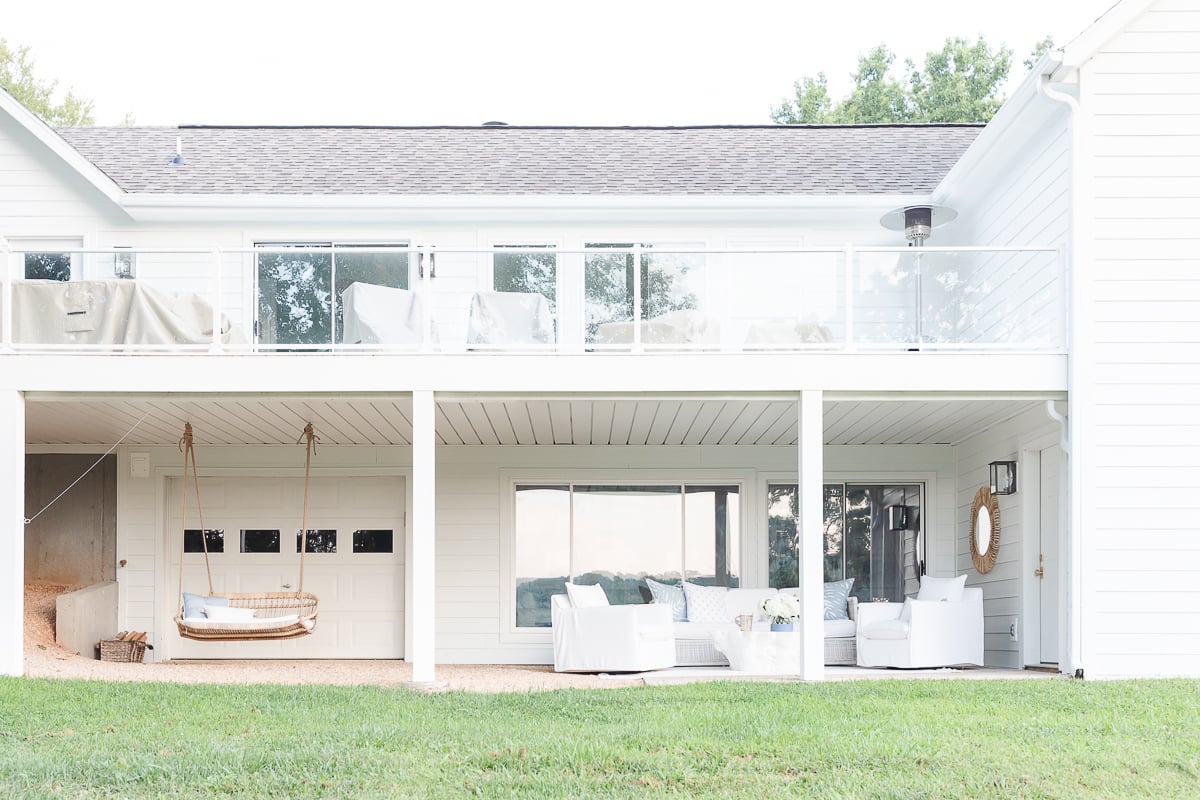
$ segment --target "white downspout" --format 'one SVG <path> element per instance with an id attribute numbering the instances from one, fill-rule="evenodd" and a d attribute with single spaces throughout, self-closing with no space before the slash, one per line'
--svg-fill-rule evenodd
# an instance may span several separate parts
<path id="1" fill-rule="evenodd" d="M 1065 579 L 1068 587 L 1066 617 L 1067 632 L 1065 668 L 1059 666 L 1066 674 L 1083 675 L 1083 538 L 1085 515 L 1083 473 L 1084 460 L 1080 445 L 1085 414 L 1083 398 L 1087 397 L 1081 373 L 1087 370 L 1081 364 L 1081 342 L 1087 351 L 1087 343 L 1078 334 L 1081 316 L 1090 317 L 1091 312 L 1080 299 L 1086 282 L 1078 269 L 1088 246 L 1082 233 L 1087 230 L 1087 218 L 1079 202 L 1088 196 L 1078 186 L 1087 173 L 1079 127 L 1080 103 L 1077 97 L 1052 85 L 1049 74 L 1043 74 L 1040 86 L 1041 92 L 1050 100 L 1063 103 L 1068 107 L 1071 158 L 1068 200 L 1070 211 L 1068 238 L 1065 253 L 1066 265 L 1065 308 L 1068 361 L 1068 414 L 1062 433 L 1064 450 L 1068 455 L 1068 498 L 1069 522 L 1066 533 Z M 1047 413 L 1062 424 L 1064 420 L 1052 403 L 1047 403 Z"/>

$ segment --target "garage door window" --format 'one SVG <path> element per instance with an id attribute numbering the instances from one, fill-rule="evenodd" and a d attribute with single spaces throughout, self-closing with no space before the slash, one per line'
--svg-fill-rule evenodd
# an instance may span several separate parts
<path id="1" fill-rule="evenodd" d="M 184 553 L 201 553 L 205 551 L 200 529 L 187 529 L 184 533 Z M 207 553 L 224 553 L 224 530 L 205 529 L 204 533 L 207 540 Z"/>
<path id="2" fill-rule="evenodd" d="M 353 531 L 353 553 L 393 553 L 393 531 L 389 529 L 362 529 Z"/>
<path id="3" fill-rule="evenodd" d="M 307 552 L 312 553 L 337 553 L 337 531 L 333 529 L 320 529 L 316 530 L 310 529 L 307 533 Z M 299 532 L 297 530 L 296 539 L 296 553 L 302 552 Z"/>
<path id="4" fill-rule="evenodd" d="M 240 553 L 280 553 L 280 532 L 277 528 L 273 530 L 257 529 L 242 529 Z"/>

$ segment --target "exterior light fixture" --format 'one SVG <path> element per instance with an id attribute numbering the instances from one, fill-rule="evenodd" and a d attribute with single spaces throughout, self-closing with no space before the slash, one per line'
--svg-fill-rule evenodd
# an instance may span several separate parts
<path id="1" fill-rule="evenodd" d="M 990 492 L 995 495 L 1008 495 L 1015 494 L 1017 490 L 1017 470 L 1015 461 L 993 461 L 989 465 Z"/>
<path id="2" fill-rule="evenodd" d="M 957 217 L 957 211 L 944 206 L 925 205 L 902 207 L 889 212 L 880 219 L 880 224 L 886 229 L 904 232 L 906 238 L 912 246 L 921 246 L 930 236 L 933 229 L 949 223 Z"/>

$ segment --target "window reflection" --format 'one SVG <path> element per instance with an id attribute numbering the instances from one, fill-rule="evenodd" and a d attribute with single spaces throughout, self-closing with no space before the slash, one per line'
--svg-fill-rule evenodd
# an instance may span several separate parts
<path id="1" fill-rule="evenodd" d="M 520 627 L 549 627 L 551 595 L 563 593 L 566 580 L 582 584 L 600 584 L 613 605 L 643 603 L 646 577 L 674 584 L 684 578 L 700 584 L 738 586 L 740 579 L 740 505 L 737 485 L 557 485 L 518 485 L 515 497 L 515 526 L 516 624 Z"/>

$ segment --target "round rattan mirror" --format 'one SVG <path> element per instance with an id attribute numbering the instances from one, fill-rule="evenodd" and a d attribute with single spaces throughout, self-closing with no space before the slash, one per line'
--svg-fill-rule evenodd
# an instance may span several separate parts
<path id="1" fill-rule="evenodd" d="M 979 573 L 986 574 L 992 570 L 996 562 L 1000 541 L 1000 517 L 997 498 L 993 495 L 988 487 L 981 487 L 975 495 L 971 511 L 970 552 L 973 564 Z"/>

